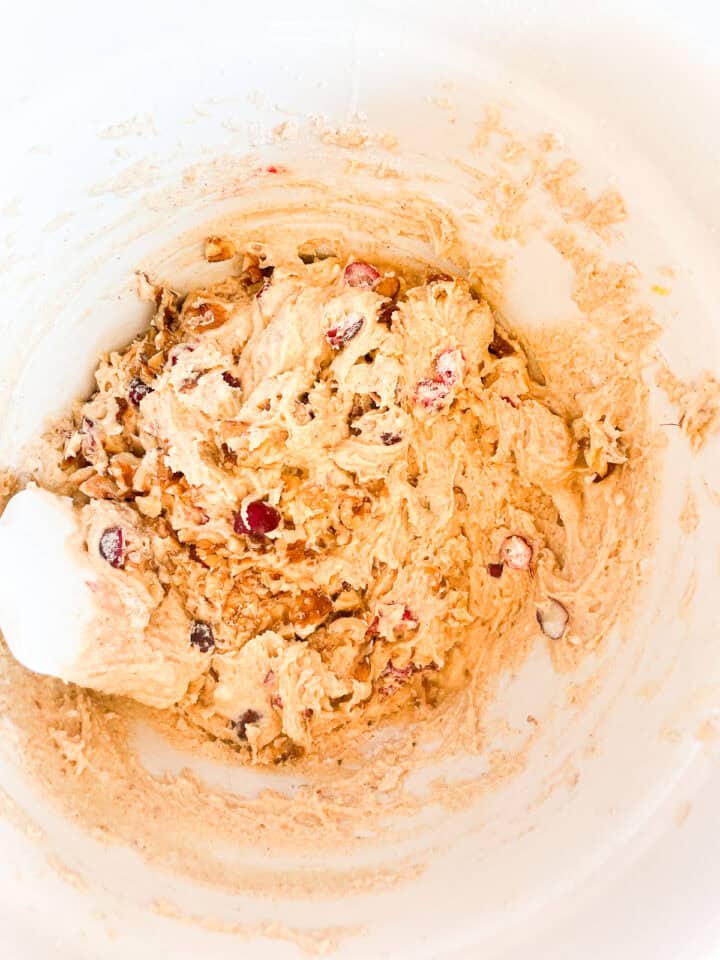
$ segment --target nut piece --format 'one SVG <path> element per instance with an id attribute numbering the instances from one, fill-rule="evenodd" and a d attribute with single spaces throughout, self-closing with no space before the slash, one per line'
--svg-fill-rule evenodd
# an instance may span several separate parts
<path id="1" fill-rule="evenodd" d="M 114 480 L 106 476 L 95 474 L 79 485 L 80 491 L 90 498 L 97 499 L 120 499 L 120 491 Z"/>
<path id="2" fill-rule="evenodd" d="M 515 353 L 514 347 L 503 337 L 499 333 L 496 327 L 493 333 L 493 338 L 487 348 L 489 353 L 493 356 L 499 359 L 505 357 L 510 356 Z"/>
<path id="3" fill-rule="evenodd" d="M 326 338 L 329 344 L 336 350 L 340 349 L 343 345 L 356 336 L 360 331 L 364 324 L 364 317 L 357 313 L 350 313 L 344 317 L 333 327 L 326 332 Z"/>
<path id="4" fill-rule="evenodd" d="M 287 544 L 285 549 L 288 562 L 293 563 L 301 562 L 307 558 L 306 545 L 306 540 L 300 539 Z"/>
<path id="5" fill-rule="evenodd" d="M 531 545 L 522 537 L 518 535 L 511 535 L 504 540 L 500 548 L 500 556 L 502 561 L 509 569 L 516 570 L 528 570 L 532 561 L 533 549 Z"/>
<path id="6" fill-rule="evenodd" d="M 400 289 L 400 281 L 398 277 L 392 276 L 388 276 L 380 278 L 375 285 L 374 290 L 381 296 L 393 300 L 398 296 Z"/>
<path id="7" fill-rule="evenodd" d="M 216 329 L 225 324 L 229 318 L 230 312 L 228 308 L 219 302 L 197 301 L 183 309 L 183 317 L 194 332 L 202 332 Z"/>
<path id="8" fill-rule="evenodd" d="M 303 263 L 307 265 L 330 258 L 335 257 L 335 253 L 333 245 L 330 240 L 322 239 L 312 239 L 305 242 L 298 247 L 298 256 Z"/>
<path id="9" fill-rule="evenodd" d="M 565 607 L 557 600 L 547 597 L 536 605 L 536 617 L 542 631 L 546 636 L 557 641 L 563 637 L 569 620 L 569 614 Z"/>
<path id="10" fill-rule="evenodd" d="M 304 627 L 321 623 L 333 610 L 333 603 L 325 593 L 317 589 L 303 590 L 295 600 L 290 611 L 291 623 Z"/>
<path id="11" fill-rule="evenodd" d="M 230 238 L 214 235 L 208 237 L 205 242 L 205 257 L 208 262 L 214 263 L 228 260 L 235 256 L 235 245 Z"/>
<path id="12" fill-rule="evenodd" d="M 393 300 L 387 301 L 381 306 L 377 315 L 377 322 L 385 325 L 391 328 L 392 324 L 393 315 L 397 312 L 398 308 L 397 303 Z"/>

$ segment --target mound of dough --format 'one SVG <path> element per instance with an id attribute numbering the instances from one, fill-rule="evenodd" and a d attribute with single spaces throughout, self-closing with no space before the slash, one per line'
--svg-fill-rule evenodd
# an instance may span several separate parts
<path id="1" fill-rule="evenodd" d="M 88 549 L 97 550 L 104 531 L 122 531 L 123 555 L 109 557 L 119 576 L 146 584 L 155 605 L 168 595 L 176 606 L 174 648 L 187 650 L 175 711 L 198 730 L 236 746 L 250 760 L 281 760 L 317 747 L 323 736 L 351 723 L 373 725 L 387 715 L 434 707 L 446 692 L 462 685 L 466 669 L 509 624 L 522 634 L 567 644 L 583 626 L 563 571 L 584 569 L 603 537 L 599 526 L 580 532 L 588 496 L 601 497 L 597 481 L 627 458 L 618 432 L 592 404 L 572 417 L 553 404 L 552 385 L 532 376 L 532 365 L 521 345 L 496 323 L 491 309 L 464 279 L 419 274 L 417 268 L 380 267 L 347 255 L 280 253 L 256 242 L 222 283 L 182 295 L 144 280 L 143 286 L 156 311 L 149 330 L 124 349 L 104 357 L 96 371 L 97 391 L 76 409 L 57 464 L 89 530 Z M 147 702 L 152 703 L 152 671 L 147 671 Z"/>

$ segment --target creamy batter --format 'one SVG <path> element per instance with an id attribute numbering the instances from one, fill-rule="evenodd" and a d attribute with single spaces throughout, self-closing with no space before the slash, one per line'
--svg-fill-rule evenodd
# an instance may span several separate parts
<path id="1" fill-rule="evenodd" d="M 415 267 L 366 261 L 354 251 L 312 242 L 296 245 L 210 236 L 204 249 L 207 260 L 228 263 L 227 278 L 210 287 L 179 292 L 141 278 L 142 293 L 156 305 L 150 329 L 127 347 L 102 359 L 96 372 L 97 389 L 59 432 L 57 489 L 74 497 L 90 559 L 121 601 L 117 614 L 148 653 L 144 666 L 106 629 L 87 665 L 87 685 L 179 713 L 193 729 L 237 748 L 238 758 L 278 761 L 316 750 L 327 735 L 351 724 L 369 725 L 404 708 L 436 707 L 448 692 L 461 687 L 496 635 L 511 628 L 563 645 L 581 642 L 595 627 L 580 584 L 618 547 L 602 518 L 610 490 L 616 497 L 632 447 L 625 409 L 642 386 L 610 377 L 595 391 L 571 393 L 563 381 L 548 380 L 468 280 Z"/>

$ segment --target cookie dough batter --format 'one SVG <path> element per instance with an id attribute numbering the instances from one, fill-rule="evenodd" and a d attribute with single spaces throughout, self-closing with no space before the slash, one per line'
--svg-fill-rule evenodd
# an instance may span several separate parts
<path id="1" fill-rule="evenodd" d="M 437 706 L 512 624 L 520 638 L 545 635 L 556 646 L 598 633 L 591 608 L 577 603 L 577 578 L 607 562 L 606 488 L 629 456 L 622 432 L 608 414 L 629 389 L 627 381 L 607 382 L 602 392 L 568 398 L 567 382 L 556 388 L 467 280 L 406 265 L 377 262 L 324 244 L 249 243 L 239 255 L 232 237 L 209 237 L 206 259 L 228 262 L 228 277 L 213 286 L 181 293 L 141 278 L 142 293 L 155 303 L 151 328 L 129 346 L 102 359 L 96 373 L 97 391 L 76 409 L 58 452 L 58 492 L 73 495 L 89 554 L 127 600 L 149 651 L 172 651 L 172 682 L 149 669 L 124 677 L 110 636 L 102 640 L 90 685 L 176 712 L 199 733 L 235 746 L 248 759 L 277 762 L 316 749 L 325 736 L 347 725 L 373 725 L 387 715 Z"/>

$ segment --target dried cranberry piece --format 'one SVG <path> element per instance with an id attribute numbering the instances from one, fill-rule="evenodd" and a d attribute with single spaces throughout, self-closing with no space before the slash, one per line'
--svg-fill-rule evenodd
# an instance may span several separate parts
<path id="1" fill-rule="evenodd" d="M 380 277 L 379 271 L 371 265 L 363 261 L 356 261 L 347 265 L 344 272 L 344 280 L 349 286 L 358 287 L 365 287 L 372 288 L 375 283 Z"/>
<path id="2" fill-rule="evenodd" d="M 397 434 L 389 432 L 383 432 L 380 436 L 381 441 L 384 445 L 389 446 L 394 445 L 400 442 L 402 438 L 400 434 Z"/>
<path id="3" fill-rule="evenodd" d="M 384 669 L 380 674 L 379 677 L 390 676 L 402 679 L 407 679 L 420 669 L 411 660 L 405 667 L 399 668 L 394 666 L 390 659 Z"/>
<path id="4" fill-rule="evenodd" d="M 262 536 L 275 530 L 279 525 L 281 518 L 279 511 L 265 501 L 259 500 L 249 503 L 245 511 L 245 518 L 242 511 L 238 511 L 234 520 L 234 533 L 255 537 Z"/>
<path id="5" fill-rule="evenodd" d="M 427 408 L 440 407 L 450 392 L 450 385 L 443 381 L 438 379 L 426 379 L 419 382 L 416 387 L 415 396 L 418 403 Z"/>
<path id="6" fill-rule="evenodd" d="M 454 349 L 446 349 L 439 354 L 435 360 L 436 378 L 449 385 L 455 384 L 459 378 L 463 361 L 462 353 L 458 350 Z"/>
<path id="7" fill-rule="evenodd" d="M 379 620 L 379 616 L 376 615 L 368 625 L 367 629 L 365 633 L 365 639 L 369 640 L 373 640 L 378 634 Z"/>
<path id="8" fill-rule="evenodd" d="M 502 576 L 504 565 L 501 563 L 489 563 L 487 569 L 490 576 L 494 578 L 498 578 Z"/>
<path id="9" fill-rule="evenodd" d="M 261 718 L 260 713 L 253 709 L 247 709 L 238 720 L 233 722 L 232 726 L 240 740 L 247 741 L 247 726 L 255 724 L 259 722 Z"/>
<path id="10" fill-rule="evenodd" d="M 191 628 L 190 637 L 191 644 L 195 646 L 203 653 L 208 652 L 215 644 L 214 634 L 212 628 L 208 623 L 201 621 L 196 621 Z"/>
<path id="11" fill-rule="evenodd" d="M 343 318 L 337 325 L 326 332 L 326 339 L 334 349 L 338 349 L 357 335 L 364 325 L 364 319 L 360 314 L 352 313 Z"/>
<path id="12" fill-rule="evenodd" d="M 183 352 L 194 352 L 195 348 L 192 344 L 181 344 L 176 348 L 174 348 L 170 355 L 170 362 L 172 367 L 175 367 L 178 361 L 179 354 Z"/>
<path id="13" fill-rule="evenodd" d="M 381 682 L 380 689 L 380 694 L 384 697 L 391 696 L 417 672 L 423 668 L 418 668 L 412 661 L 402 668 L 395 667 L 390 659 L 386 666 L 380 674 L 378 678 Z"/>
<path id="14" fill-rule="evenodd" d="M 98 549 L 101 557 L 112 567 L 116 569 L 122 568 L 125 563 L 125 550 L 124 537 L 122 529 L 118 527 L 111 527 L 104 530 L 99 540 Z"/>
<path id="15" fill-rule="evenodd" d="M 242 385 L 239 379 L 237 378 L 229 372 L 225 371 L 222 375 L 223 380 L 231 387 L 237 389 L 241 388 Z"/>
<path id="16" fill-rule="evenodd" d="M 128 398 L 135 407 L 139 407 L 140 403 L 144 397 L 153 392 L 153 388 L 148 384 L 139 378 L 135 378 L 129 383 Z"/>

